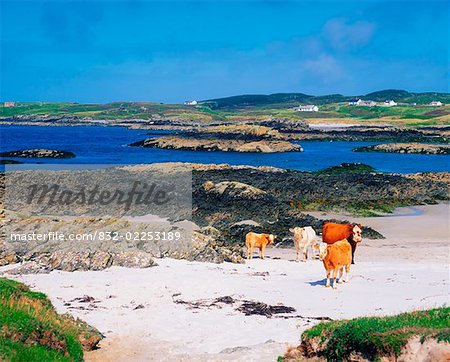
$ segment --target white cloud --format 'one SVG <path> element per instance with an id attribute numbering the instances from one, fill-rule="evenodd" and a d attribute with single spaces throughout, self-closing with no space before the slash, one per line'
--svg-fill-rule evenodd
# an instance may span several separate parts
<path id="1" fill-rule="evenodd" d="M 330 19 L 324 26 L 322 32 L 329 45 L 336 50 L 343 50 L 368 44 L 372 38 L 376 28 L 374 23 L 366 21 L 359 21 L 351 23 L 348 22 L 344 19 Z"/>
<path id="2" fill-rule="evenodd" d="M 304 69 L 314 75 L 318 76 L 320 81 L 324 83 L 330 83 L 335 82 L 341 80 L 345 77 L 345 72 L 338 62 L 333 56 L 324 54 L 314 59 L 308 60 L 304 62 Z"/>

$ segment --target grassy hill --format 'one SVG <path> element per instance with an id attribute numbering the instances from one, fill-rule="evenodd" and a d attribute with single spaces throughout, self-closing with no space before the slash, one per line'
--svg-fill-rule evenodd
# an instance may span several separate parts
<path id="1" fill-rule="evenodd" d="M 366 317 L 328 322 L 323 322 L 305 331 L 302 335 L 302 345 L 289 351 L 281 361 L 295 361 L 300 356 L 312 358 L 318 356 L 331 361 L 339 361 L 346 360 L 353 354 L 359 354 L 373 361 L 379 360 L 383 357 L 388 356 L 396 358 L 401 354 L 402 349 L 412 336 L 420 336 L 422 343 L 428 338 L 432 338 L 439 342 L 445 342 L 450 343 L 450 308 L 446 307 L 428 310 L 418 311 L 385 317 Z M 318 346 L 315 352 L 311 351 L 311 346 Z"/>
<path id="2" fill-rule="evenodd" d="M 383 90 L 360 96 L 346 96 L 339 94 L 316 96 L 299 93 L 279 93 L 267 95 L 243 95 L 200 101 L 198 105 L 192 106 L 181 104 L 167 104 L 151 102 L 115 102 L 104 104 L 55 103 L 43 102 L 18 102 L 15 107 L 8 107 L 0 106 L 0 117 L 31 117 L 35 116 L 66 117 L 76 117 L 76 119 L 117 120 L 157 120 L 164 119 L 190 121 L 198 123 L 211 122 L 231 122 L 236 123 L 253 121 L 273 117 L 312 121 L 318 119 L 322 122 L 340 122 L 346 119 L 352 123 L 362 123 L 366 120 L 385 122 L 398 121 L 399 124 L 418 125 L 450 124 L 450 93 L 412 93 L 401 90 Z M 385 107 L 381 106 L 371 107 L 349 106 L 348 101 L 355 98 L 368 99 L 381 102 L 387 99 L 392 99 L 399 103 L 397 107 Z M 319 106 L 319 112 L 297 112 L 294 107 L 300 104 L 315 104 Z M 441 101 L 446 106 L 438 107 L 431 107 L 427 105 L 433 100 Z"/>
<path id="3" fill-rule="evenodd" d="M 349 101 L 350 99 L 359 98 L 380 102 L 392 99 L 400 103 L 408 103 L 427 104 L 434 100 L 446 103 L 450 103 L 450 93 L 412 93 L 402 90 L 388 89 L 369 93 L 365 95 L 345 96 L 339 94 L 335 94 L 319 96 L 308 95 L 301 93 L 279 93 L 267 95 L 242 95 L 201 101 L 200 103 L 213 109 L 235 109 L 253 107 L 277 108 L 289 106 L 294 106 L 300 103 L 308 103 L 320 105 L 324 105 L 334 103 L 340 103 Z"/>
<path id="4" fill-rule="evenodd" d="M 75 320 L 68 315 L 61 315 L 57 314 L 47 297 L 42 293 L 30 291 L 25 285 L 5 278 L 0 278 L 0 360 L 23 362 L 44 361 L 65 361 L 70 362 L 83 361 L 83 349 L 92 349 L 101 339 L 100 333 L 79 320 Z"/>
<path id="5" fill-rule="evenodd" d="M 350 98 L 337 94 L 322 96 L 318 97 L 301 93 L 275 93 L 277 94 L 263 95 L 241 95 L 215 99 L 205 100 L 199 103 L 212 109 L 234 109 L 254 107 L 273 108 L 284 108 L 290 106 L 297 106 L 301 103 L 308 103 L 325 104 L 337 102 L 343 102 Z"/>

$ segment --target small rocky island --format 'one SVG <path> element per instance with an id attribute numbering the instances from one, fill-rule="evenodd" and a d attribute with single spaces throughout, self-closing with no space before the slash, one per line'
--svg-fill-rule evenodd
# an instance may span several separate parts
<path id="1" fill-rule="evenodd" d="M 206 151 L 238 152 L 261 153 L 292 152 L 302 152 L 303 148 L 299 145 L 288 141 L 264 139 L 258 140 L 230 139 L 201 139 L 187 137 L 175 136 L 166 136 L 158 138 L 151 138 L 130 144 L 130 146 L 139 146 L 144 147 L 177 150 Z"/>
<path id="2" fill-rule="evenodd" d="M 354 152 L 374 152 L 395 153 L 418 154 L 441 155 L 445 155 L 450 154 L 450 145 L 420 144 L 422 143 L 393 143 L 391 144 L 380 144 L 368 146 L 361 147 L 353 149 Z"/>
<path id="3" fill-rule="evenodd" d="M 77 157 L 73 152 L 61 150 L 41 149 L 25 149 L 23 150 L 9 151 L 0 153 L 0 157 L 7 157 L 30 158 L 52 158 L 65 159 Z"/>

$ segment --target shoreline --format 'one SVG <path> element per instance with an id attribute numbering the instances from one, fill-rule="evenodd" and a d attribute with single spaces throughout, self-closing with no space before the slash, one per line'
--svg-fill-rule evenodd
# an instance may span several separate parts
<path id="1" fill-rule="evenodd" d="M 397 209 L 397 217 L 358 218 L 371 226 L 378 225 L 386 240 L 363 240 L 356 253 L 356 265 L 352 266 L 350 283 L 340 286 L 335 291 L 324 287 L 324 270 L 321 262 L 317 260 L 300 263 L 293 261 L 295 254 L 293 249 L 267 248 L 267 259 L 263 261 L 255 258 L 244 264 L 215 264 L 169 259 L 158 259 L 158 266 L 146 269 L 129 269 L 114 267 L 103 271 L 69 272 L 54 271 L 45 275 L 6 276 L 23 282 L 47 294 L 59 312 L 69 312 L 96 327 L 107 337 L 100 342 L 100 349 L 86 354 L 86 361 L 138 361 L 155 354 L 158 360 L 205 361 L 244 361 L 254 357 L 259 361 L 273 361 L 286 350 L 287 344 L 297 345 L 302 331 L 318 322 L 310 317 L 326 316 L 335 319 L 349 318 L 367 315 L 382 315 L 439 306 L 448 303 L 448 202 L 436 205 L 418 206 L 424 214 L 413 216 L 402 216 L 403 209 Z M 174 303 L 174 299 L 192 302 L 224 296 L 295 307 L 297 314 L 307 318 L 267 318 L 263 316 L 246 316 L 236 310 L 234 306 L 226 305 L 189 309 L 186 305 Z M 93 306 L 78 304 L 65 305 L 68 301 L 84 295 L 92 296 L 97 302 Z M 417 230 L 433 230 L 425 235 Z"/>

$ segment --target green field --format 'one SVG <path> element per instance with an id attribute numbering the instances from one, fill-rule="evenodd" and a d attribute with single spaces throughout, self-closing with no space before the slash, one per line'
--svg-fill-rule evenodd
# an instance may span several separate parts
<path id="1" fill-rule="evenodd" d="M 349 106 L 348 101 L 354 97 L 348 97 L 337 94 L 324 96 L 311 96 L 300 93 L 288 93 L 268 95 L 248 95 L 201 101 L 197 106 L 189 106 L 181 104 L 167 104 L 147 102 L 117 102 L 102 104 L 57 103 L 39 102 L 18 102 L 15 107 L 0 107 L 0 117 L 44 115 L 55 116 L 75 116 L 79 119 L 114 120 L 120 119 L 127 120 L 133 119 L 146 120 L 168 119 L 198 122 L 245 122 L 264 119 L 271 117 L 286 118 L 296 120 L 335 122 L 351 122 L 364 123 L 369 121 L 380 122 L 395 122 L 402 125 L 421 125 L 450 124 L 450 94 L 444 93 L 409 93 L 404 91 L 388 90 L 357 97 L 382 102 L 386 99 L 395 99 L 399 105 L 392 107 L 386 107 L 379 105 L 372 107 Z M 319 112 L 298 112 L 294 108 L 301 104 L 315 104 L 319 106 Z M 445 105 L 438 107 L 432 107 L 428 104 L 433 100 L 441 101 Z"/>

